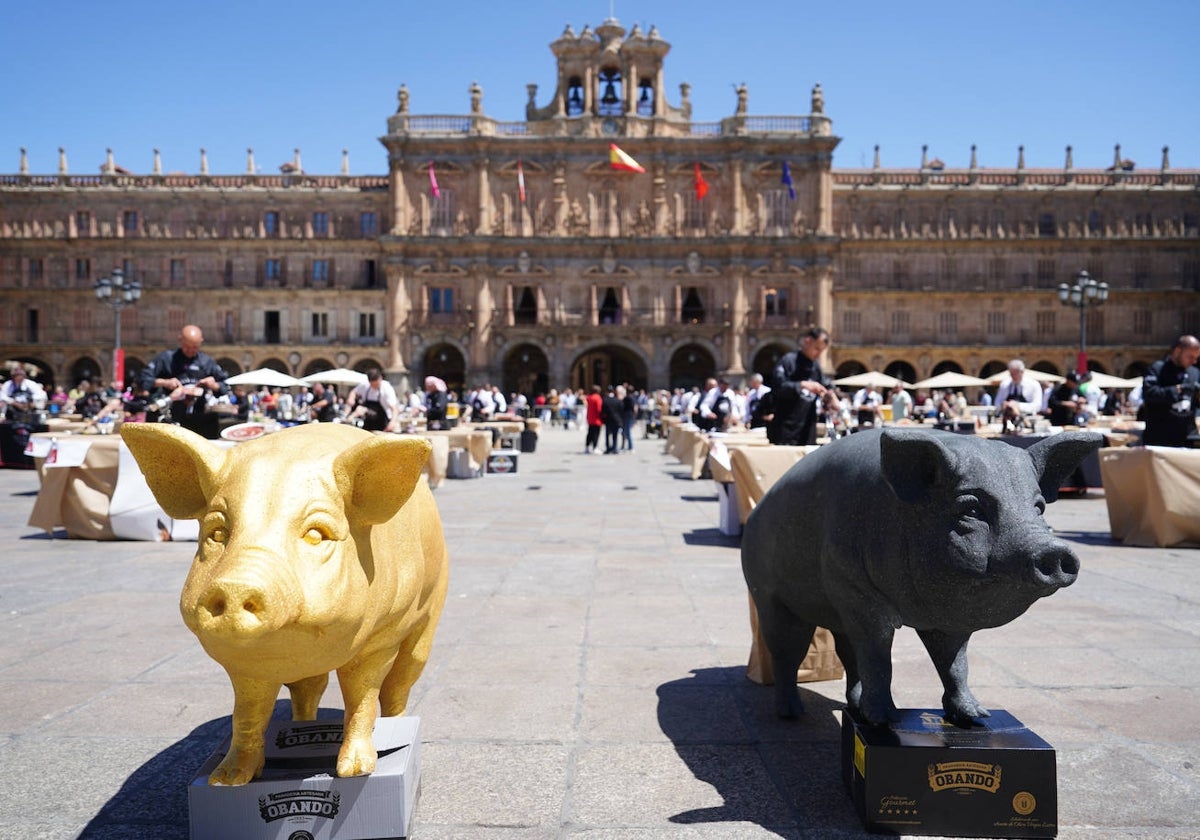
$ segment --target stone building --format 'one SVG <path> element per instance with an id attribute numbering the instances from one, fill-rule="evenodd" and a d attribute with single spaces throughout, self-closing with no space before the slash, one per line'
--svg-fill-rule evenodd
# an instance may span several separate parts
<path id="1" fill-rule="evenodd" d="M 207 350 L 232 371 L 267 365 L 299 375 L 326 367 L 379 365 L 404 388 L 432 372 L 459 387 L 490 381 L 523 393 L 620 381 L 653 387 L 692 383 L 717 372 L 736 382 L 770 368 L 807 323 L 821 323 L 834 334 L 830 365 L 841 374 L 879 368 L 914 380 L 949 368 L 986 376 L 1014 356 L 1059 373 L 1075 365 L 1080 312 L 1058 303 L 1057 287 L 1084 268 L 1112 290 L 1106 306 L 1088 310 L 1089 355 L 1096 370 L 1135 375 L 1181 332 L 1200 330 L 1200 170 L 1171 170 L 1165 149 L 1158 169 L 1140 170 L 1117 156 L 1109 170 L 1074 170 L 1068 153 L 1060 170 L 979 168 L 952 170 L 923 157 L 918 168 L 834 169 L 836 137 L 818 84 L 804 116 L 753 115 L 745 84 L 736 89 L 732 115 L 712 124 L 692 121 L 688 84 L 680 84 L 678 104 L 669 102 L 663 66 L 670 45 L 657 34 L 610 21 L 577 34 L 569 27 L 550 45 L 559 69 L 547 99 L 529 84 L 525 120 L 508 123 L 487 115 L 481 85 L 469 85 L 466 115 L 414 114 L 405 85 L 386 124 L 387 175 L 362 176 L 305 174 L 299 155 L 277 175 L 259 175 L 250 151 L 244 175 L 211 175 L 202 152 L 198 175 L 175 174 L 130 175 L 109 158 L 99 176 L 72 175 L 62 154 L 57 175 L 0 175 L 0 358 L 32 361 L 58 384 L 111 368 L 113 312 L 95 300 L 93 282 L 116 266 L 143 282 L 143 298 L 120 313 L 127 368 L 140 366 L 191 321 L 205 328 Z M 646 171 L 619 171 L 609 165 L 614 143 Z"/>

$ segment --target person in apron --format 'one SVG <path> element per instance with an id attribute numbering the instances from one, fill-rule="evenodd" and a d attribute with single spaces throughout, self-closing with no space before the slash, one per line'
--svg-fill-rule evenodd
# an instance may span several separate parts
<path id="1" fill-rule="evenodd" d="M 347 401 L 347 406 L 354 410 L 352 416 L 362 416 L 362 427 L 369 431 L 394 431 L 394 420 L 399 414 L 397 398 L 391 384 L 383 380 L 382 371 L 378 368 L 372 368 L 367 371 L 368 381 L 357 386 L 353 389 Z"/>

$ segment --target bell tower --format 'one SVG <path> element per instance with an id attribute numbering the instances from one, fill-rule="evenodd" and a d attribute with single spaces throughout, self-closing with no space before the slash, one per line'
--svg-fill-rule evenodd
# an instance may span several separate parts
<path id="1" fill-rule="evenodd" d="M 653 26 L 647 34 L 636 23 L 629 32 L 614 18 L 609 18 L 594 30 L 587 26 L 577 36 L 570 25 L 550 47 L 557 60 L 557 83 L 553 98 L 545 107 L 538 108 L 536 102 L 537 85 L 528 85 L 530 96 L 526 111 L 527 122 L 560 121 L 558 130 L 537 129 L 537 133 L 558 133 L 576 135 L 644 136 L 664 133 L 661 124 L 686 122 L 687 102 L 682 109 L 667 104 L 663 84 L 663 62 L 671 47 Z"/>

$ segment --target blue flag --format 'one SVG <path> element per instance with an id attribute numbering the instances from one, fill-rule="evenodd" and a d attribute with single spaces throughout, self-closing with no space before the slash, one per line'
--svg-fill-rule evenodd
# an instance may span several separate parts
<path id="1" fill-rule="evenodd" d="M 788 189 L 789 199 L 794 201 L 796 199 L 796 195 L 793 182 L 787 161 L 784 161 L 782 167 L 782 172 L 781 183 L 787 186 Z"/>

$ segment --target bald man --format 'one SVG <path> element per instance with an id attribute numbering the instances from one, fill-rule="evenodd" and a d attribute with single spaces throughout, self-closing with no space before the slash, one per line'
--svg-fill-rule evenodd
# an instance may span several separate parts
<path id="1" fill-rule="evenodd" d="M 1146 445 L 1185 447 L 1191 445 L 1190 438 L 1196 434 L 1196 401 L 1200 393 L 1200 370 L 1196 366 L 1200 358 L 1200 341 L 1194 335 L 1181 335 L 1165 358 L 1151 365 L 1144 376 L 1143 393 L 1145 428 L 1143 440 Z"/>
<path id="2" fill-rule="evenodd" d="M 161 352 L 141 373 L 141 383 L 156 399 L 166 395 L 170 400 L 170 416 L 173 421 L 207 437 L 216 437 L 217 424 L 205 415 L 208 397 L 225 394 L 227 373 L 209 356 L 200 350 L 204 339 L 201 330 L 197 325 L 186 325 L 180 332 L 178 349 Z"/>

